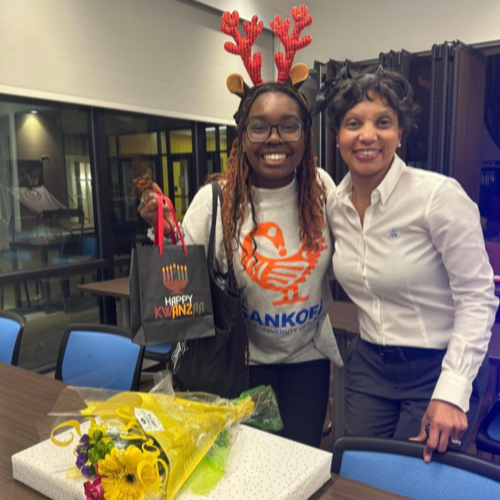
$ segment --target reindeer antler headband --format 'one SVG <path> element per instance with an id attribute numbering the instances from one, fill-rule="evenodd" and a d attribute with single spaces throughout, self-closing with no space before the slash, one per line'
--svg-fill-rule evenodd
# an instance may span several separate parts
<path id="1" fill-rule="evenodd" d="M 277 83 L 288 84 L 297 89 L 306 81 L 309 75 L 309 68 L 303 63 L 296 64 L 292 68 L 294 58 L 297 51 L 306 47 L 311 43 L 312 38 L 309 34 L 300 38 L 301 32 L 312 23 L 312 18 L 309 14 L 309 9 L 303 5 L 291 8 L 291 14 L 294 21 L 294 27 L 290 35 L 289 30 L 291 22 L 288 18 L 283 21 L 280 15 L 276 15 L 270 23 L 271 29 L 284 46 L 284 54 L 278 51 L 274 57 L 278 72 Z M 237 11 L 232 13 L 225 11 L 222 16 L 221 32 L 234 37 L 235 43 L 227 42 L 223 46 L 228 52 L 240 56 L 255 87 L 262 85 L 264 82 L 261 76 L 262 60 L 262 54 L 257 52 L 252 55 L 252 47 L 263 29 L 263 22 L 258 20 L 258 16 L 253 16 L 251 23 L 245 21 L 242 26 L 246 37 L 242 37 L 238 29 L 239 15 Z M 228 77 L 226 84 L 230 92 L 243 98 L 250 89 L 240 74 L 233 74 Z"/>

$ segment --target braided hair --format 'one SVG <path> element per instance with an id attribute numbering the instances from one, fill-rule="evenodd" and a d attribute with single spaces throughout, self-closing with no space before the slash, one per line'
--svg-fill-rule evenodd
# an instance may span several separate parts
<path id="1" fill-rule="evenodd" d="M 254 87 L 244 96 L 237 111 L 234 116 L 237 126 L 237 135 L 233 143 L 227 164 L 229 168 L 223 173 L 208 176 L 207 183 L 213 180 L 221 181 L 223 196 L 221 211 L 223 226 L 223 237 L 228 261 L 232 262 L 234 252 L 240 247 L 241 228 L 244 222 L 245 205 L 250 204 L 253 227 L 250 234 L 252 240 L 254 257 L 258 242 L 253 238 L 258 226 L 256 206 L 253 197 L 252 180 L 253 170 L 247 159 L 243 149 L 243 144 L 246 122 L 250 110 L 256 98 L 261 95 L 268 92 L 281 92 L 293 98 L 299 105 L 304 125 L 304 132 L 305 141 L 303 158 L 296 172 L 299 189 L 299 236 L 306 249 L 316 249 L 322 230 L 325 226 L 325 211 L 326 189 L 323 181 L 319 178 L 313 155 L 312 144 L 312 119 L 305 99 L 302 94 L 289 85 L 271 82 Z M 243 254 L 242 259 L 247 256 Z"/>

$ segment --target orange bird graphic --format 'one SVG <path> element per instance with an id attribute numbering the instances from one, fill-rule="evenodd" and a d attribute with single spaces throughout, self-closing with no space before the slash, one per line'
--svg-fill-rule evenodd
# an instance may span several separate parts
<path id="1" fill-rule="evenodd" d="M 324 238 L 319 239 L 317 250 L 304 250 L 304 243 L 294 255 L 288 256 L 282 231 L 276 223 L 266 222 L 258 225 L 254 238 L 268 238 L 281 256 L 277 258 L 268 257 L 259 252 L 259 247 L 252 257 L 253 248 L 250 233 L 247 234 L 242 243 L 242 263 L 248 276 L 262 288 L 283 294 L 283 299 L 274 301 L 274 306 L 300 302 L 308 300 L 310 296 L 299 296 L 299 284 L 304 282 L 316 266 L 323 251 L 327 249 Z"/>

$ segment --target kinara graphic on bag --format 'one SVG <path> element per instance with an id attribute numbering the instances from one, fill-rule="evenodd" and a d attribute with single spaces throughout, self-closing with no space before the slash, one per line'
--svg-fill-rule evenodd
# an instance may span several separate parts
<path id="1" fill-rule="evenodd" d="M 176 219 L 174 219 L 182 246 L 163 246 L 163 240 L 156 239 L 154 247 L 143 247 L 133 250 L 130 285 L 131 301 L 131 333 L 133 342 L 143 345 L 150 345 L 209 337 L 215 334 L 205 249 L 203 245 L 186 245 Z M 163 212 L 158 210 L 156 233 L 163 235 Z M 158 193 L 158 201 L 159 207 L 163 203 L 171 204 L 170 200 Z M 170 213 L 175 214 L 173 206 Z M 171 233 L 174 243 L 176 237 Z"/>

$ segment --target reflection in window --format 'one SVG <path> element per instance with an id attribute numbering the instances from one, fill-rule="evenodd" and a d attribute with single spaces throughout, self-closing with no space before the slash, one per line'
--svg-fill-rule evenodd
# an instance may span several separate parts
<path id="1" fill-rule="evenodd" d="M 215 127 L 206 127 L 206 148 L 207 152 L 215 152 L 217 149 L 216 131 Z"/>
<path id="2" fill-rule="evenodd" d="M 228 147 L 228 126 L 217 126 L 211 125 L 205 127 L 207 150 L 207 171 L 208 175 L 219 172 L 225 172 L 227 169 Z M 231 132 L 234 134 L 234 127 L 230 127 Z"/>
<path id="3" fill-rule="evenodd" d="M 170 131 L 169 135 L 170 139 L 170 154 L 169 158 L 173 175 L 173 201 L 177 216 L 179 220 L 183 219 L 189 205 L 190 195 L 190 184 L 189 180 L 191 172 L 194 168 L 192 129 L 185 129 Z"/>
<path id="4" fill-rule="evenodd" d="M 60 264 L 68 240 L 72 240 L 77 248 L 81 242 L 84 232 L 94 234 L 94 213 L 92 199 L 92 173 L 89 148 L 89 110 L 75 106 L 59 105 L 43 105 L 35 101 L 4 97 L 0 102 L 0 247 L 7 259 L 0 259 L 0 272 L 19 269 L 33 269 Z M 18 296 L 16 302 L 20 303 Z"/>
<path id="5" fill-rule="evenodd" d="M 76 288 L 80 283 L 94 280 L 93 272 L 63 274 L 50 278 L 44 276 L 42 270 L 51 267 L 70 266 L 98 258 L 93 199 L 93 169 L 91 163 L 89 130 L 90 120 L 90 108 L 45 102 L 0 95 L 0 274 L 21 271 L 36 271 L 39 277 L 26 281 L 21 280 L 12 284 L 0 285 L 0 309 L 21 313 L 27 320 L 20 356 L 20 366 L 32 369 L 53 368 L 65 325 L 78 321 L 100 321 L 97 300 L 91 297 L 82 297 Z"/>

